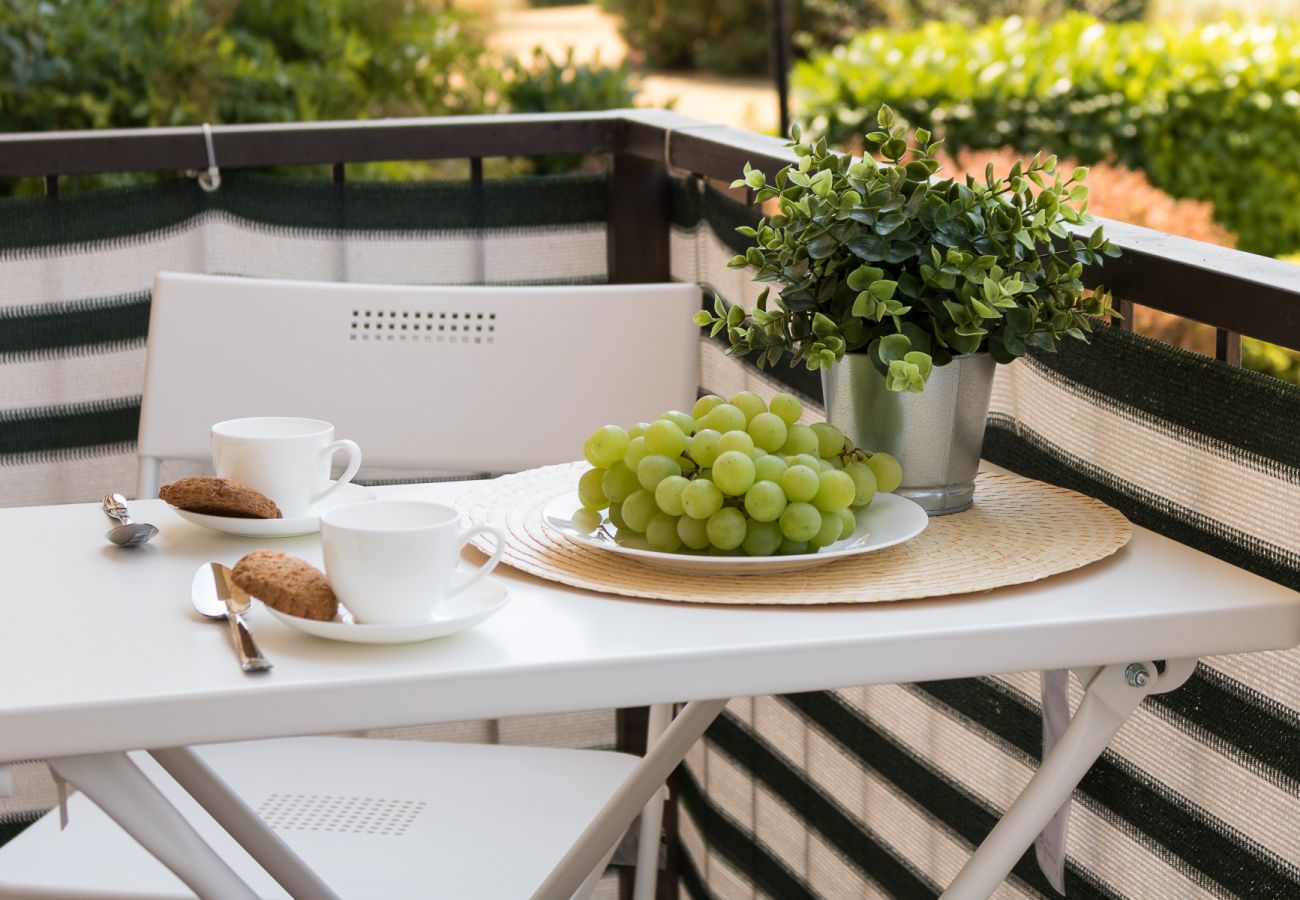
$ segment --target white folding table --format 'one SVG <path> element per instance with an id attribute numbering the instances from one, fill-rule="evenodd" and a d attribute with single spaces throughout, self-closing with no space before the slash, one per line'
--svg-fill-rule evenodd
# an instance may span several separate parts
<path id="1" fill-rule="evenodd" d="M 265 541 L 214 534 L 184 523 L 159 500 L 133 503 L 132 515 L 162 529 L 151 544 L 128 551 L 111 546 L 102 538 L 108 524 L 96 504 L 0 509 L 0 761 L 44 758 L 134 832 L 153 823 L 122 787 L 152 791 L 124 751 L 147 749 L 206 807 L 221 804 L 223 785 L 207 776 L 187 747 L 211 743 L 493 717 L 687 702 L 535 897 L 566 898 L 579 886 L 731 697 L 1050 669 L 1072 668 L 1086 687 L 1084 703 L 1033 779 L 946 892 L 948 898 L 986 898 L 1009 871 L 1143 697 L 1181 686 L 1200 656 L 1286 648 L 1300 644 L 1300 595 L 1139 527 L 1121 552 L 1095 565 L 1031 584 L 976 595 L 858 606 L 732 608 L 616 598 L 540 580 L 502 566 L 497 570 L 513 596 L 507 608 L 472 631 L 428 643 L 400 646 L 342 645 L 309 637 L 264 615 L 254 617 L 255 637 L 276 668 L 266 676 L 248 677 L 237 666 L 226 629 L 197 621 L 187 596 L 195 568 L 211 559 L 230 563 Z M 451 502 L 467 484 L 383 487 L 382 495 Z M 275 836 L 250 812 L 221 822 L 246 845 Z M 290 852 L 264 865 L 279 882 L 304 883 L 301 861 Z M 277 548 L 319 563 L 319 540 L 310 536 L 274 541 Z M 232 874 L 216 854 L 199 845 L 199 867 L 223 885 Z"/>

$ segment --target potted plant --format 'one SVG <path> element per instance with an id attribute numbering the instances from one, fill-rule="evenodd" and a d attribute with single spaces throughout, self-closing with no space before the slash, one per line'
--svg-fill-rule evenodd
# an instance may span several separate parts
<path id="1" fill-rule="evenodd" d="M 1056 157 L 1039 155 L 999 176 L 990 165 L 983 179 L 938 179 L 937 143 L 924 128 L 909 133 L 887 105 L 876 116 L 881 129 L 864 136 L 871 154 L 861 159 L 828 151 L 825 140 L 804 142 L 796 125 L 789 145 L 798 159 L 771 179 L 748 165 L 733 187 L 750 187 L 759 203 L 775 200 L 779 211 L 740 231 L 754 242 L 729 265 L 753 269 L 756 281 L 779 283 L 778 294 L 763 290 L 753 311 L 715 301 L 714 312 L 700 311 L 694 320 L 715 335 L 725 330 L 732 355 L 756 354 L 759 366 L 773 365 L 784 355 L 821 373 L 828 418 L 862 447 L 891 452 L 904 466 L 903 492 L 937 515 L 970 506 L 995 364 L 1009 362 L 1033 348 L 1052 351 L 1063 338 L 1086 340 L 1094 316 L 1116 314 L 1104 287 L 1087 293 L 1081 280 L 1083 268 L 1119 253 L 1098 228 L 1086 235 L 1087 169 L 1058 173 Z"/>

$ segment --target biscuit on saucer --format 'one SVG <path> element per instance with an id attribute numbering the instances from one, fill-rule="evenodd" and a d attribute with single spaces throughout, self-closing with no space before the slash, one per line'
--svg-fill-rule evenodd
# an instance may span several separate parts
<path id="1" fill-rule="evenodd" d="M 210 476 L 191 476 L 161 487 L 159 497 L 173 506 L 184 510 L 204 514 L 239 518 L 278 519 L 283 517 L 276 504 L 264 495 L 250 487 L 234 481 Z"/>
<path id="2" fill-rule="evenodd" d="M 232 575 L 234 583 L 269 606 L 283 613 L 304 618 L 326 621 L 334 619 L 338 610 L 338 601 L 324 573 L 302 560 L 274 550 L 260 549 L 247 554 L 234 566 Z"/>

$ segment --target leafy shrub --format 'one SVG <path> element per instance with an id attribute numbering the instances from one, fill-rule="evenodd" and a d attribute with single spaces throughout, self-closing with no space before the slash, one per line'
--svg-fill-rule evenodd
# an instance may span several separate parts
<path id="1" fill-rule="evenodd" d="M 745 0 L 600 0 L 602 8 L 621 17 L 624 40 L 653 67 L 664 69 L 704 69 L 726 74 L 761 76 L 770 72 L 771 21 L 768 3 Z M 805 53 L 836 46 L 863 28 L 878 26 L 911 28 L 929 19 L 946 19 L 970 25 L 1013 14 L 1053 18 L 1073 9 L 1086 11 L 1112 21 L 1142 16 L 1148 0 L 854 0 L 786 0 L 795 51 Z"/>
<path id="2" fill-rule="evenodd" d="M 115 0 L 0 0 L 0 131 L 22 131 L 302 120 L 475 112 L 481 110 L 486 81 L 476 62 L 483 49 L 482 36 L 472 18 L 413 0 Z"/>
<path id="3" fill-rule="evenodd" d="M 1268 27 L 1209 26 L 1192 32 L 1157 24 L 1107 24 L 1078 13 L 1044 25 L 1014 18 L 973 29 L 957 23 L 932 23 L 913 31 L 868 30 L 847 44 L 799 65 L 794 80 L 813 128 L 841 141 L 867 128 L 869 111 L 888 101 L 912 122 L 946 138 L 950 150 L 1012 146 L 1028 154 L 1042 149 L 1091 163 L 1113 157 L 1124 166 L 1145 171 L 1153 184 L 1175 196 L 1211 201 L 1219 221 L 1237 234 L 1241 248 L 1271 255 L 1300 247 L 1300 27 L 1286 22 Z"/>
<path id="4" fill-rule="evenodd" d="M 1152 185 L 1143 173 L 1106 163 L 1093 165 L 1089 171 L 1089 210 L 1091 214 L 1223 246 L 1235 247 L 1235 236 L 1213 220 L 1212 206 L 1201 201 L 1175 199 Z M 1138 305 L 1134 311 L 1133 328 L 1139 333 L 1207 355 L 1213 355 L 1215 347 L 1215 329 L 1185 318 Z M 1243 366 L 1300 385 L 1300 353 L 1251 338 L 1243 338 Z M 981 177 L 991 162 L 997 171 L 1006 171 L 1020 155 L 1008 148 L 993 151 L 963 151 L 954 158 L 945 154 L 940 157 L 945 172 Z M 1071 169 L 1075 161 L 1065 160 L 1058 163 L 1062 169 Z M 1299 254 L 1290 260 L 1300 263 Z"/>
<path id="5" fill-rule="evenodd" d="M 501 92 L 507 112 L 524 113 L 590 111 L 631 107 L 636 96 L 637 78 L 626 61 L 615 67 L 602 66 L 598 59 L 590 64 L 575 62 L 572 47 L 562 59 L 553 58 L 540 46 L 535 48 L 531 60 L 512 59 L 504 68 Z M 582 156 L 548 155 L 533 158 L 533 169 L 541 174 L 569 171 L 581 164 Z"/>

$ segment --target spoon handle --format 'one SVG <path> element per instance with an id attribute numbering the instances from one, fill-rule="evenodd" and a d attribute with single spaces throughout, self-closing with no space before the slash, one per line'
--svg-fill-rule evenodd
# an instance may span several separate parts
<path id="1" fill-rule="evenodd" d="M 113 493 L 105 496 L 102 502 L 102 508 L 106 515 L 122 524 L 130 524 L 125 498 L 121 494 Z"/>
<path id="2" fill-rule="evenodd" d="M 241 667 L 245 672 L 263 671 L 272 668 L 272 664 L 264 657 L 254 641 L 252 635 L 243 621 L 242 616 L 232 611 L 227 613 L 227 620 L 230 626 L 232 639 L 240 659 Z"/>

